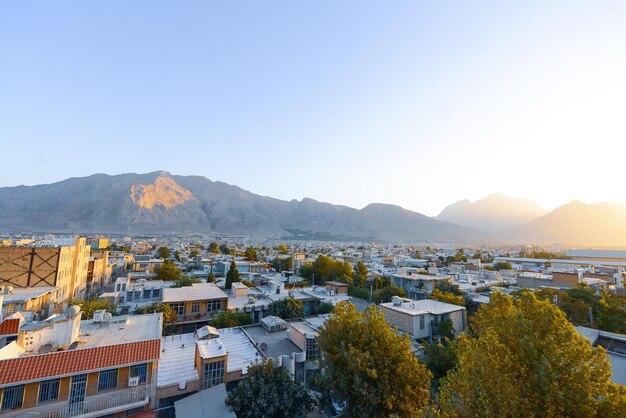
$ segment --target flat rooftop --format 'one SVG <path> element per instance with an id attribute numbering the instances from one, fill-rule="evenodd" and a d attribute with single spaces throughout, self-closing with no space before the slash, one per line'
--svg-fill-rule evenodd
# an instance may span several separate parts
<path id="1" fill-rule="evenodd" d="M 465 310 L 465 307 L 429 299 L 420 300 L 402 299 L 402 304 L 396 307 L 393 302 L 383 303 L 379 304 L 386 308 L 411 315 L 420 315 L 429 313 L 437 315 L 454 312 L 461 310 Z"/>
<path id="2" fill-rule="evenodd" d="M 194 366 L 196 345 L 196 338 L 195 333 L 188 333 L 163 337 L 161 341 L 161 355 L 158 366 L 158 379 L 157 386 L 160 387 L 173 385 L 177 385 L 181 382 L 187 382 L 197 380 L 198 376 Z"/>
<path id="3" fill-rule="evenodd" d="M 167 288 L 163 289 L 163 302 L 176 302 L 197 301 L 226 298 L 229 297 L 214 283 L 195 283 L 191 286 L 187 286 L 179 288 Z"/>
<path id="4" fill-rule="evenodd" d="M 0 293 L 0 296 L 2 296 L 5 304 L 25 301 L 31 299 L 35 299 L 58 290 L 58 288 L 53 286 L 34 286 L 36 287 L 22 288 L 15 288 L 9 293 Z"/>
<path id="5" fill-rule="evenodd" d="M 129 315 L 113 317 L 110 322 L 98 323 L 88 320 L 81 321 L 79 343 L 77 349 L 88 348 L 129 343 L 148 340 L 160 339 L 162 334 L 162 313 L 152 313 L 154 314 Z"/>
<path id="6" fill-rule="evenodd" d="M 272 358 L 277 358 L 281 355 L 286 355 L 290 356 L 295 352 L 301 352 L 302 350 L 287 338 L 287 330 L 283 330 L 271 332 L 266 331 L 261 325 L 256 325 L 243 328 L 250 337 L 258 349 L 265 357 Z"/>
<path id="7" fill-rule="evenodd" d="M 415 280 L 432 281 L 449 280 L 454 278 L 451 276 L 436 276 L 416 273 L 412 274 L 392 273 L 392 276 L 404 279 Z"/>

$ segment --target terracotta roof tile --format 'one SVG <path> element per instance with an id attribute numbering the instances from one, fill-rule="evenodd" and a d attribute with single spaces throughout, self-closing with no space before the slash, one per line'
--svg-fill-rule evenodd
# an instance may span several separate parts
<path id="1" fill-rule="evenodd" d="M 18 334 L 19 330 L 20 320 L 16 318 L 12 318 L 14 319 L 6 319 L 2 322 L 0 322 L 0 335 L 9 335 Z"/>
<path id="2" fill-rule="evenodd" d="M 4 385 L 41 379 L 55 376 L 73 374 L 93 370 L 109 368 L 126 364 L 138 363 L 153 360 L 157 360 L 160 356 L 160 339 L 137 342 L 68 351 L 56 352 L 38 355 L 29 355 L 13 359 L 0 360 L 0 385 Z"/>

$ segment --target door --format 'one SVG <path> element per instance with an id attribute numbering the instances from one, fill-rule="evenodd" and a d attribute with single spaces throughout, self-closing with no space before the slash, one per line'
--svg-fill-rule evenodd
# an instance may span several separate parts
<path id="1" fill-rule="evenodd" d="M 69 399 L 70 413 L 78 412 L 82 411 L 83 404 L 85 399 L 86 386 L 87 380 L 87 374 L 82 374 L 73 376 L 71 381 L 70 394 Z"/>

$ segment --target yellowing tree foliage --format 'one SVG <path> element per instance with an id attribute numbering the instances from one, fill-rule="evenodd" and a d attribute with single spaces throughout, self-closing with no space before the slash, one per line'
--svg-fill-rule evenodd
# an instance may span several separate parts
<path id="1" fill-rule="evenodd" d="M 385 320 L 383 314 L 372 305 L 363 313 L 357 312 L 351 303 L 340 303 L 335 307 L 334 312 L 318 336 L 318 346 L 322 354 L 320 364 L 322 370 L 321 385 L 325 392 L 334 399 L 346 402 L 345 415 L 349 417 L 414 417 L 428 404 L 431 374 L 412 352 L 409 338 L 397 335 Z"/>
<path id="2" fill-rule="evenodd" d="M 532 292 L 524 291 L 517 300 L 497 292 L 493 294 L 491 303 L 481 308 L 473 319 L 468 334 L 459 337 L 457 353 L 459 364 L 443 381 L 441 388 L 440 406 L 444 416 L 455 417 L 578 417 L 623 416 L 625 404 L 624 390 L 611 381 L 610 363 L 602 348 L 593 348 L 584 337 L 579 336 L 574 327 L 560 310 L 549 302 L 538 300 Z"/>

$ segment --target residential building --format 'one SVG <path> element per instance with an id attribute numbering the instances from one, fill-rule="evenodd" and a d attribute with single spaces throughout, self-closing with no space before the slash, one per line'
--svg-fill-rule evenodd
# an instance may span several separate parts
<path id="1" fill-rule="evenodd" d="M 452 284 L 455 279 L 451 276 L 437 276 L 417 273 L 408 268 L 401 268 L 398 273 L 391 274 L 391 284 L 403 289 L 410 298 L 421 299 L 425 298 L 433 292 L 438 283 L 443 283 Z"/>
<path id="2" fill-rule="evenodd" d="M 109 242 L 108 238 L 100 237 L 87 237 L 86 240 L 87 245 L 88 245 L 94 250 L 99 250 L 104 249 L 109 247 Z"/>
<path id="3" fill-rule="evenodd" d="M 23 316 L 30 320 L 42 320 L 47 318 L 54 313 L 58 312 L 61 307 L 57 302 L 58 288 L 50 286 L 41 286 L 25 288 L 14 288 L 8 285 L 3 291 L 0 291 L 0 318 L 9 316 L 17 312 L 21 312 Z"/>
<path id="4" fill-rule="evenodd" d="M 69 299 L 78 299 L 84 297 L 86 292 L 89 259 L 91 250 L 83 237 L 75 238 L 75 244 L 71 246 L 51 247 L 0 247 L 0 286 L 10 286 L 23 288 L 39 286 L 49 286 L 59 288 L 58 301 L 65 301 Z"/>
<path id="5" fill-rule="evenodd" d="M 162 299 L 163 303 L 168 303 L 177 315 L 176 326 L 178 333 L 185 333 L 192 332 L 208 323 L 216 315 L 228 309 L 228 297 L 215 283 L 195 283 L 191 286 L 176 288 L 167 288 L 163 289 L 163 295 Z"/>
<path id="6" fill-rule="evenodd" d="M 71 306 L 64 314 L 47 321 L 23 323 L 20 328 L 17 339 L 0 349 L 0 414 L 4 417 L 83 417 L 122 416 L 140 412 L 155 405 L 158 365 L 161 349 L 162 314 L 154 314 L 118 317 L 112 317 L 103 311 L 97 311 L 94 315 L 95 320 L 81 321 L 81 312 L 79 306 Z"/>
<path id="7" fill-rule="evenodd" d="M 439 326 L 443 321 L 448 320 L 452 321 L 454 331 L 457 335 L 463 332 L 467 326 L 466 308 L 465 307 L 429 299 L 415 300 L 402 298 L 395 296 L 391 302 L 378 305 L 381 310 L 384 314 L 387 321 L 396 326 L 401 331 L 409 333 L 414 339 L 426 339 L 431 340 L 440 334 Z"/>

